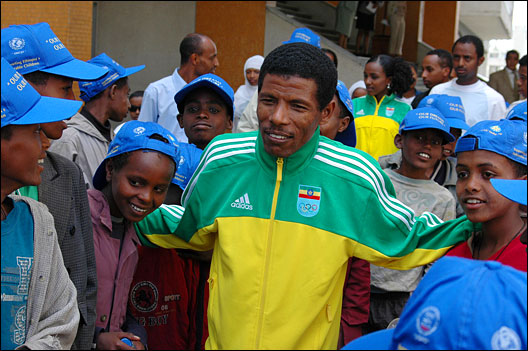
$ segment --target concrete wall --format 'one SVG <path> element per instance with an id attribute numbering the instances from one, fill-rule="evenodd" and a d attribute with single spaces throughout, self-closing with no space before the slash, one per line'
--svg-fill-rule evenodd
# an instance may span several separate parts
<path id="1" fill-rule="evenodd" d="M 289 40 L 292 32 L 298 27 L 304 26 L 302 24 L 288 17 L 278 10 L 269 6 L 266 11 L 266 26 L 264 48 L 264 54 L 266 55 L 274 49 L 282 44 L 283 41 Z M 329 40 L 321 36 L 321 47 L 330 49 L 335 52 L 338 58 L 338 79 L 342 80 L 348 88 L 357 81 L 363 79 L 363 70 L 366 60 L 358 58 Z"/>
<path id="2" fill-rule="evenodd" d="M 172 74 L 175 68 L 179 66 L 180 62 L 179 46 L 182 39 L 186 34 L 195 32 L 196 2 L 186 1 L 177 2 L 157 1 L 142 2 L 132 1 L 96 1 L 94 9 L 94 20 L 95 24 L 93 57 L 104 52 L 125 67 L 146 64 L 145 69 L 130 76 L 129 81 L 131 92 L 145 89 L 149 83 Z"/>

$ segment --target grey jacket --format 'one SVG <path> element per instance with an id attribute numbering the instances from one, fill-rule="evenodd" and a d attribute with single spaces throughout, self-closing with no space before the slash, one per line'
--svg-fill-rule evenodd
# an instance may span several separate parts
<path id="1" fill-rule="evenodd" d="M 71 349 L 88 349 L 92 347 L 96 315 L 97 277 L 93 238 L 93 233 L 88 200 L 82 172 L 76 164 L 57 154 L 48 152 L 44 162 L 44 170 L 41 175 L 42 182 L 38 189 L 39 201 L 45 204 L 53 216 L 59 244 L 67 271 L 77 291 L 77 301 L 80 314 L 79 330 Z"/>
<path id="2" fill-rule="evenodd" d="M 457 199 L 456 190 L 457 175 L 456 170 L 456 158 L 448 157 L 446 160 L 442 161 L 442 166 L 446 168 L 446 177 L 444 183 L 440 184 L 449 190 L 455 199 L 456 203 L 456 216 L 457 218 L 464 215 L 464 211 Z M 378 161 L 382 169 L 388 168 L 392 169 L 396 169 L 400 166 L 402 158 L 400 149 L 396 153 L 388 155 L 381 156 Z"/>
<path id="3" fill-rule="evenodd" d="M 45 205 L 27 197 L 11 195 L 10 197 L 15 201 L 24 201 L 29 205 L 34 221 L 34 257 L 29 289 L 27 307 L 26 342 L 16 349 L 25 348 L 41 350 L 64 349 L 70 349 L 75 337 L 79 322 L 79 313 L 76 298 L 76 289 L 69 277 L 63 262 L 62 255 L 58 243 L 53 218 L 47 209 Z"/>
<path id="4" fill-rule="evenodd" d="M 99 165 L 105 159 L 108 149 L 109 143 L 105 137 L 99 132 L 95 126 L 80 113 L 78 113 L 71 118 L 72 119 L 67 121 L 68 128 L 64 130 L 62 137 L 60 139 L 52 141 L 49 151 L 57 153 L 74 162 L 80 167 L 84 174 L 85 182 L 89 188 L 93 188 L 92 180 L 93 176 Z"/>

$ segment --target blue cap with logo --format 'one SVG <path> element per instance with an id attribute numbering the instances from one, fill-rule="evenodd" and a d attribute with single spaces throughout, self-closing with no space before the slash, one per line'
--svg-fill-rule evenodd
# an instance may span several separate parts
<path id="1" fill-rule="evenodd" d="M 282 42 L 284 43 L 282 44 L 297 43 L 295 42 L 307 43 L 317 47 L 317 48 L 321 48 L 320 37 L 308 28 L 296 28 L 292 33 L 290 40 Z"/>
<path id="2" fill-rule="evenodd" d="M 203 87 L 211 88 L 213 90 L 220 96 L 225 103 L 232 119 L 234 115 L 234 94 L 233 90 L 227 82 L 220 77 L 212 73 L 208 73 L 195 79 L 183 87 L 174 97 L 174 99 L 177 105 L 179 112 L 183 114 L 185 97 L 191 92 L 198 88 Z"/>
<path id="3" fill-rule="evenodd" d="M 76 114 L 82 105 L 82 101 L 77 101 L 41 96 L 23 77 L 20 72 L 17 72 L 2 56 L 1 61 L 1 128 L 10 125 L 23 125 L 55 122 L 67 119 Z"/>
<path id="4" fill-rule="evenodd" d="M 354 120 L 353 107 L 352 100 L 348 91 L 345 84 L 339 79 L 336 88 L 336 92 L 340 100 L 345 106 L 350 113 L 351 118 L 348 127 L 342 132 L 337 133 L 335 140 L 339 141 L 348 146 L 355 147 L 356 143 L 356 133 Z"/>
<path id="5" fill-rule="evenodd" d="M 492 185 L 496 191 L 502 195 L 510 200 L 518 203 L 523 205 L 527 205 L 527 179 L 522 180 L 512 179 L 505 179 L 491 178 L 490 180 Z"/>
<path id="6" fill-rule="evenodd" d="M 90 80 L 97 79 L 106 74 L 108 70 L 74 58 L 68 50 L 51 29 L 48 23 L 43 22 L 30 25 L 12 25 L 1 30 L 1 48 L 2 56 L 19 72 L 24 75 L 32 72 L 39 71 L 71 78 L 77 80 Z"/>
<path id="7" fill-rule="evenodd" d="M 199 149 L 196 145 L 187 143 L 179 143 L 180 158 L 179 161 L 178 168 L 172 181 L 172 183 L 178 185 L 184 191 L 192 176 L 197 168 L 198 167 L 203 150 Z"/>
<path id="8" fill-rule="evenodd" d="M 400 124 L 399 131 L 400 135 L 404 131 L 427 129 L 435 129 L 441 131 L 445 141 L 450 142 L 455 141 L 455 137 L 450 133 L 450 127 L 441 113 L 436 108 L 428 107 L 414 109 L 408 112 Z"/>
<path id="9" fill-rule="evenodd" d="M 95 96 L 113 84 L 117 80 L 128 76 L 144 69 L 146 65 L 141 65 L 128 68 L 125 68 L 111 58 L 104 52 L 88 61 L 90 63 L 107 69 L 109 73 L 97 80 L 87 81 L 79 81 L 80 94 L 80 98 L 86 102 L 90 100 Z"/>
<path id="10" fill-rule="evenodd" d="M 506 119 L 513 120 L 520 120 L 525 122 L 526 124 L 527 120 L 527 102 L 526 100 L 522 102 L 517 104 L 510 109 L 506 116 Z"/>
<path id="11" fill-rule="evenodd" d="M 177 168 L 179 161 L 179 145 L 176 139 L 172 133 L 156 123 L 131 120 L 124 124 L 109 145 L 107 156 L 106 156 L 97 169 L 93 177 L 93 182 L 94 188 L 101 190 L 107 185 L 106 174 L 106 160 L 121 154 L 138 150 L 150 150 L 157 151 L 171 157 L 174 161 Z M 167 143 L 150 137 L 155 134 L 158 134 L 169 141 Z"/>
<path id="12" fill-rule="evenodd" d="M 527 346 L 527 278 L 526 273 L 495 261 L 485 261 L 446 256 L 435 262 L 409 299 L 404 308 L 396 328 L 383 330 L 368 334 L 353 341 L 346 345 L 342 350 L 394 350 L 398 349 L 421 350 L 427 349 L 446 350 L 525 350 Z"/>
<path id="13" fill-rule="evenodd" d="M 456 96 L 452 96 L 445 94 L 431 94 L 420 101 L 417 108 L 428 107 L 432 107 L 437 109 L 443 116 L 449 125 L 450 128 L 456 128 L 466 130 L 470 129 L 465 120 L 465 111 L 460 97 Z"/>
<path id="14" fill-rule="evenodd" d="M 455 153 L 478 150 L 485 150 L 493 152 L 506 157 L 516 162 L 527 165 L 527 127 L 525 122 L 516 120 L 510 120 L 504 119 L 499 121 L 489 120 L 480 121 L 471 127 L 458 141 L 455 148 Z"/>

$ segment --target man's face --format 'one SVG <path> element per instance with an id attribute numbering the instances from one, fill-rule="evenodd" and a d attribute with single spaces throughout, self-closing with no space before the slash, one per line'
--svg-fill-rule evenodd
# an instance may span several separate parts
<path id="1" fill-rule="evenodd" d="M 136 120 L 138 119 L 143 98 L 140 96 L 135 96 L 129 99 L 130 103 L 129 113 L 132 120 Z"/>
<path id="2" fill-rule="evenodd" d="M 506 61 L 506 66 L 511 70 L 515 70 L 517 65 L 519 61 L 519 56 L 515 53 L 511 53 L 507 56 Z"/>
<path id="3" fill-rule="evenodd" d="M 448 81 L 450 72 L 449 67 L 441 67 L 440 58 L 436 55 L 428 55 L 423 58 L 422 65 L 422 77 L 424 85 L 429 89 L 430 89 L 439 84 Z"/>
<path id="4" fill-rule="evenodd" d="M 38 85 L 30 83 L 34 89 L 38 91 L 40 95 L 45 96 L 66 99 L 75 100 L 75 96 L 72 88 L 73 84 L 73 79 L 67 77 L 51 74 L 49 74 L 49 77 L 45 85 Z M 62 137 L 63 131 L 67 126 L 64 121 L 58 121 L 56 122 L 41 124 L 41 127 L 46 136 L 50 139 L 56 140 Z"/>
<path id="5" fill-rule="evenodd" d="M 457 83 L 462 85 L 467 84 L 472 84 L 476 82 L 478 78 L 477 77 L 478 68 L 483 61 L 484 61 L 484 57 L 477 58 L 476 46 L 472 43 L 457 43 L 453 51 L 453 63 L 456 74 L 458 79 Z"/>
<path id="6" fill-rule="evenodd" d="M 130 106 L 130 102 L 128 98 L 130 91 L 128 83 L 118 89 L 115 85 L 115 90 L 111 106 L 111 110 L 112 110 L 110 119 L 117 122 L 121 122 L 127 115 Z M 110 89 L 114 89 L 113 87 Z"/>
<path id="7" fill-rule="evenodd" d="M 516 83 L 518 87 L 519 92 L 521 93 L 524 98 L 528 97 L 527 94 L 527 66 L 520 66 L 518 72 L 519 76 Z"/>
<path id="8" fill-rule="evenodd" d="M 42 182 L 40 174 L 43 170 L 42 161 L 46 156 L 41 144 L 41 135 L 42 131 L 39 124 L 34 124 L 30 125 L 18 125 L 9 127 L 12 131 L 10 139 L 1 138 L 1 161 L 2 189 L 7 188 L 14 190 L 26 185 L 38 185 Z"/>
<path id="9" fill-rule="evenodd" d="M 331 102 L 320 111 L 316 96 L 317 86 L 314 80 L 292 76 L 282 76 L 268 73 L 264 78 L 261 89 L 258 95 L 258 102 L 257 113 L 259 121 L 259 129 L 263 140 L 265 151 L 270 154 L 277 157 L 289 157 L 297 151 L 310 140 L 322 119 L 331 115 L 335 107 L 335 103 Z"/>
<path id="10" fill-rule="evenodd" d="M 178 120 L 180 125 L 185 131 L 190 143 L 194 144 L 199 148 L 203 150 L 212 139 L 218 135 L 225 133 L 226 129 L 231 129 L 232 125 L 232 121 L 228 113 L 226 105 L 220 97 L 210 89 L 206 88 L 199 88 L 188 94 L 185 99 L 183 114 L 178 114 Z"/>
<path id="11" fill-rule="evenodd" d="M 211 39 L 205 38 L 202 44 L 202 54 L 197 56 L 197 61 L 195 69 L 195 74 L 197 77 L 208 73 L 215 73 L 216 68 L 220 65 L 217 56 L 217 49 L 215 44 Z"/>

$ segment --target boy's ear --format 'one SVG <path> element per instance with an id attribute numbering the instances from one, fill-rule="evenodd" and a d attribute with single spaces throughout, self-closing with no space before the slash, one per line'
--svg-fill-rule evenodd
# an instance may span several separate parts
<path id="1" fill-rule="evenodd" d="M 403 147 L 403 137 L 402 135 L 398 133 L 395 137 L 394 139 L 394 143 L 395 145 L 398 149 L 402 149 Z"/>
<path id="2" fill-rule="evenodd" d="M 108 161 L 107 159 L 105 166 L 106 176 L 106 180 L 109 184 L 110 183 L 112 176 L 113 171 L 113 167 L 112 160 L 110 159 Z"/>
<path id="3" fill-rule="evenodd" d="M 228 115 L 226 115 L 227 119 L 226 117 L 226 130 L 232 130 L 233 126 L 233 118 L 232 118 Z"/>
<path id="4" fill-rule="evenodd" d="M 180 128 L 184 128 L 183 123 L 183 116 L 182 114 L 178 114 L 177 117 L 177 118 Z"/>
<path id="5" fill-rule="evenodd" d="M 346 130 L 350 123 L 350 116 L 345 116 L 345 117 L 340 119 L 340 123 L 339 125 L 338 132 L 344 132 L 342 131 Z"/>

